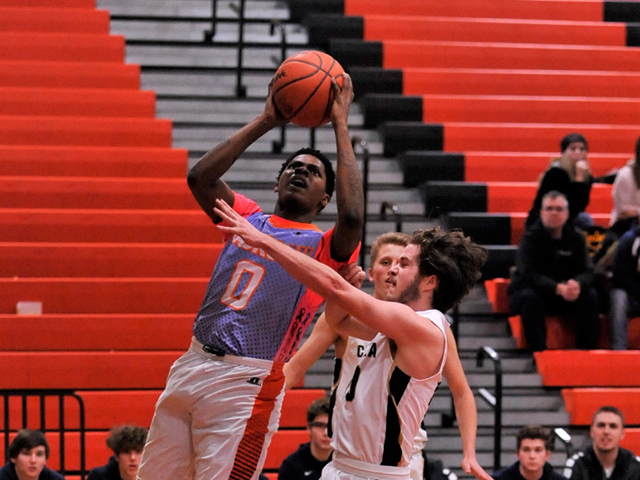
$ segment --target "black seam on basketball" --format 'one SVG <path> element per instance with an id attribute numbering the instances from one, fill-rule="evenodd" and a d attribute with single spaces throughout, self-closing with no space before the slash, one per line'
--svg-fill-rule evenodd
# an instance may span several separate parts
<path id="1" fill-rule="evenodd" d="M 304 80 L 313 76 L 317 74 L 319 70 L 322 70 L 318 68 L 313 72 L 303 77 L 299 77 L 293 80 L 292 80 L 285 84 L 280 86 L 273 94 L 274 95 L 284 88 L 299 81 Z"/>

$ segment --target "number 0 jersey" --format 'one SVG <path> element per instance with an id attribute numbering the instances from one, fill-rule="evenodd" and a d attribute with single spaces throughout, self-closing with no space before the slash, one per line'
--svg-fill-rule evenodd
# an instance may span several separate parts
<path id="1" fill-rule="evenodd" d="M 445 346 L 439 370 L 435 375 L 425 379 L 413 379 L 398 368 L 393 359 L 390 338 L 378 333 L 371 342 L 365 343 L 355 338 L 349 338 L 343 357 L 336 360 L 331 398 L 332 408 L 330 423 L 331 444 L 338 455 L 369 464 L 392 467 L 408 467 L 414 450 L 414 442 L 432 397 L 440 382 L 447 351 L 444 314 L 437 310 L 415 312 L 440 328 L 445 339 Z"/>
<path id="2" fill-rule="evenodd" d="M 204 345 L 222 353 L 267 360 L 286 361 L 293 353 L 323 299 L 289 275 L 281 266 L 263 251 L 246 245 L 240 237 L 225 238 L 226 243 L 216 264 L 199 312 L 196 317 L 193 332 L 196 339 Z M 333 229 L 324 233 L 312 224 L 294 222 L 272 215 L 264 215 L 256 203 L 236 192 L 233 208 L 259 230 L 337 270 L 344 263 L 331 260 L 330 247 Z M 357 254 L 356 250 L 349 262 L 355 261 Z"/>

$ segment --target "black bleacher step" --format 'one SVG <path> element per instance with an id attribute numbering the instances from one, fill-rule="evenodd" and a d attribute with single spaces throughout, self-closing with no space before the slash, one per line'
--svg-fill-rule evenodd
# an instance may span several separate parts
<path id="1" fill-rule="evenodd" d="M 420 184 L 419 188 L 425 203 L 425 213 L 431 217 L 440 215 L 451 212 L 487 212 L 487 187 L 485 183 L 475 182 L 441 181 L 428 181 Z"/>
<path id="2" fill-rule="evenodd" d="M 364 95 L 360 100 L 363 111 L 365 128 L 375 128 L 386 121 L 398 121 L 421 122 L 423 117 L 422 101 L 422 97 L 418 96 L 407 96 L 399 94 L 376 94 Z"/>
<path id="3" fill-rule="evenodd" d="M 352 79 L 355 98 L 358 99 L 367 94 L 372 93 L 401 94 L 403 90 L 403 74 L 401 69 L 386 69 L 379 67 L 366 67 L 352 66 L 348 72 Z"/>
<path id="4" fill-rule="evenodd" d="M 376 41 L 365 41 L 357 39 L 330 39 L 329 44 L 328 53 L 336 59 L 343 67 L 348 72 L 351 68 L 356 66 L 367 67 L 383 67 L 383 46 L 382 42 Z"/>
<path id="5" fill-rule="evenodd" d="M 316 0 L 287 0 L 290 12 L 290 20 L 299 23 L 310 13 L 323 13 L 344 14 L 344 0 L 324 0 L 320 1 Z"/>
<path id="6" fill-rule="evenodd" d="M 482 270 L 482 280 L 497 278 L 508 278 L 510 274 L 510 269 L 515 263 L 517 251 L 517 247 L 510 245 L 483 245 L 488 251 L 488 258 Z"/>
<path id="7" fill-rule="evenodd" d="M 343 38 L 358 39 L 362 40 L 364 35 L 364 21 L 363 17 L 357 16 L 345 16 L 344 14 L 330 13 L 308 13 L 304 19 L 303 23 L 307 30 L 309 44 L 317 46 L 327 50 L 330 38 Z"/>
<path id="8" fill-rule="evenodd" d="M 640 23 L 632 25 L 627 23 L 626 30 L 626 45 L 630 47 L 636 47 L 640 46 Z"/>
<path id="9" fill-rule="evenodd" d="M 625 22 L 629 23 L 634 22 L 640 22 L 640 4 L 636 1 L 604 1 L 604 21 L 609 22 Z"/>
<path id="10" fill-rule="evenodd" d="M 401 154 L 397 157 L 403 172 L 403 186 L 408 187 L 415 187 L 427 181 L 459 181 L 461 182 L 465 180 L 465 156 L 461 153 L 451 153 L 439 151 L 408 151 Z"/>
<path id="11" fill-rule="evenodd" d="M 442 151 L 444 143 L 444 126 L 441 124 L 425 124 L 421 122 L 398 122 L 388 121 L 379 126 L 379 130 L 384 144 L 383 153 L 386 156 L 396 156 L 407 151 L 414 150 L 419 150 Z"/>
<path id="12" fill-rule="evenodd" d="M 470 236 L 475 242 L 482 244 L 509 245 L 511 242 L 511 219 L 508 214 L 490 213 L 452 212 L 446 216 L 445 221 L 447 228 L 451 230 L 458 229 L 463 231 L 466 236 Z"/>

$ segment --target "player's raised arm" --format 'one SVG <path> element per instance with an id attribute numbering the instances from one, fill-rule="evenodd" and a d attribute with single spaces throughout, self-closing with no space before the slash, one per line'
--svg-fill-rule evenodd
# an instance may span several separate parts
<path id="1" fill-rule="evenodd" d="M 341 90 L 335 79 L 332 79 L 332 87 L 334 91 L 335 97 L 331 113 L 331 121 L 335 134 L 337 150 L 336 185 L 336 198 L 338 215 L 331 247 L 332 258 L 339 261 L 346 261 L 356 249 L 361 239 L 364 219 L 364 197 L 361 177 L 352 145 L 347 123 L 350 106 L 354 96 L 351 78 L 345 72 L 343 86 Z"/>
<path id="2" fill-rule="evenodd" d="M 280 264 L 292 276 L 306 285 L 329 302 L 334 303 L 373 329 L 393 339 L 398 347 L 397 359 L 399 365 L 405 373 L 416 378 L 425 378 L 432 375 L 440 366 L 440 356 L 433 355 L 434 348 L 443 349 L 445 341 L 442 333 L 432 322 L 422 321 L 411 307 L 399 303 L 383 301 L 375 299 L 351 285 L 332 269 L 303 254 L 298 252 L 275 239 L 257 230 L 223 201 L 219 199 L 215 212 L 225 220 L 226 225 L 218 227 L 227 234 L 240 236 L 247 244 L 262 250 Z M 428 283 L 433 281 L 431 276 L 424 279 Z"/>
<path id="3" fill-rule="evenodd" d="M 233 206 L 234 198 L 233 192 L 221 178 L 248 147 L 273 128 L 285 124 L 286 120 L 279 114 L 274 106 L 270 86 L 264 111 L 257 117 L 203 155 L 187 174 L 187 182 L 195 198 L 208 216 L 217 224 L 221 219 L 213 212 L 216 198 L 221 198 Z"/>

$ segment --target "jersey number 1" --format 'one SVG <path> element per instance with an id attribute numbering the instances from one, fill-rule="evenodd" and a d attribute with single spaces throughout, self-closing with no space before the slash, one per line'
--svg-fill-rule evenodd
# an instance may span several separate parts
<path id="1" fill-rule="evenodd" d="M 258 264 L 245 260 L 238 262 L 227 287 L 221 299 L 222 303 L 236 310 L 240 310 L 246 307 L 247 304 L 255 292 L 263 277 L 265 272 L 265 268 Z M 250 275 L 250 277 L 241 291 L 235 292 L 244 274 Z"/>

